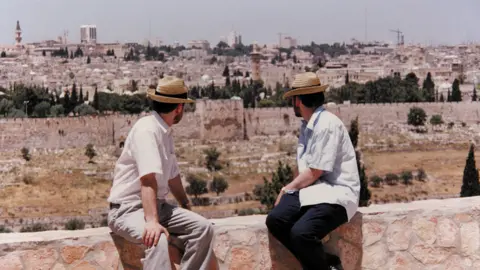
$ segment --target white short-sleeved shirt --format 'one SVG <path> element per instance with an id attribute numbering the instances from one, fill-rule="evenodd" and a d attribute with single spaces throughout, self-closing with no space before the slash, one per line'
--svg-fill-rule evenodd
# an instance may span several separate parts
<path id="1" fill-rule="evenodd" d="M 123 150 L 115 166 L 114 172 L 113 183 L 108 201 L 112 203 L 119 203 L 132 201 L 141 199 L 141 185 L 140 178 L 148 174 L 155 173 L 157 182 L 157 199 L 165 199 L 169 192 L 168 181 L 178 175 L 179 171 L 175 153 L 173 139 L 171 135 L 171 129 L 157 113 L 153 112 L 151 115 L 143 117 L 136 122 L 130 131 L 126 139 Z"/>
<path id="2" fill-rule="evenodd" d="M 337 204 L 343 206 L 346 210 L 349 221 L 354 215 L 358 207 L 360 188 L 360 182 L 356 159 L 356 155 L 347 130 L 342 121 L 335 115 L 327 111 L 320 107 L 314 113 L 308 122 L 302 121 L 297 152 L 297 160 L 299 172 L 301 172 L 308 168 L 322 170 L 324 173 L 315 183 L 310 186 L 300 190 L 300 202 L 302 206 L 313 205 L 323 203 Z"/>

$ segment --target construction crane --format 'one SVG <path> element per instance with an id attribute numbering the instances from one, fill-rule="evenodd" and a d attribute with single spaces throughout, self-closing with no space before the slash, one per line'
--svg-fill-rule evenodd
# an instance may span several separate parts
<path id="1" fill-rule="evenodd" d="M 403 32 L 402 32 L 398 29 L 396 30 L 389 30 L 392 32 L 397 33 L 397 44 L 398 46 L 403 45 L 404 45 L 404 37 Z"/>

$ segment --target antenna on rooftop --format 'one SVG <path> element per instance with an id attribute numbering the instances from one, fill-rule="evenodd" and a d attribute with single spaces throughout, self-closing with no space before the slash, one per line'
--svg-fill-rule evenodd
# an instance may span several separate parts
<path id="1" fill-rule="evenodd" d="M 365 35 L 364 40 L 365 38 L 365 43 L 368 43 L 368 36 L 367 38 L 368 32 L 367 16 L 367 7 L 365 7 L 365 29 L 364 29 L 365 31 Z"/>

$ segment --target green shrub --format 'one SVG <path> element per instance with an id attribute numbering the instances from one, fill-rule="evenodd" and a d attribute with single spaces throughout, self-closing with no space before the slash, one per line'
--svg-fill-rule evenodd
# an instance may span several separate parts
<path id="1" fill-rule="evenodd" d="M 69 220 L 65 225 L 65 229 L 68 230 L 81 230 L 85 228 L 85 222 L 82 220 L 74 218 L 74 219 Z"/>
<path id="2" fill-rule="evenodd" d="M 30 161 L 31 160 L 31 156 L 29 152 L 29 149 L 25 147 L 24 146 L 21 150 L 22 157 L 27 161 Z"/>
<path id="3" fill-rule="evenodd" d="M 423 168 L 419 168 L 417 171 L 417 173 L 416 177 L 418 181 L 423 181 L 421 182 L 425 181 L 427 176 L 424 169 Z"/>
<path id="4" fill-rule="evenodd" d="M 206 181 L 199 176 L 194 174 L 189 174 L 187 177 L 187 181 L 189 184 L 185 189 L 186 193 L 190 195 L 192 195 L 196 198 L 200 195 L 208 193 L 207 185 L 207 181 Z"/>
<path id="5" fill-rule="evenodd" d="M 9 229 L 2 225 L 0 227 L 0 233 L 10 233 L 13 231 Z"/>
<path id="6" fill-rule="evenodd" d="M 107 227 L 108 225 L 108 220 L 109 219 L 105 218 L 103 220 L 102 218 L 101 225 L 99 226 L 103 227 Z"/>
<path id="7" fill-rule="evenodd" d="M 20 229 L 20 232 L 38 232 L 51 230 L 51 226 L 47 224 L 37 223 L 32 224 L 34 225 L 29 226 L 25 226 Z"/>
<path id="8" fill-rule="evenodd" d="M 239 217 L 240 216 L 244 216 L 260 214 L 261 211 L 259 209 L 253 208 L 248 208 L 244 209 L 240 209 L 238 212 Z"/>
<path id="9" fill-rule="evenodd" d="M 430 124 L 434 126 L 439 125 L 445 124 L 444 123 L 444 122 L 441 115 L 433 115 L 430 119 Z"/>
<path id="10" fill-rule="evenodd" d="M 389 185 L 395 185 L 397 184 L 399 179 L 398 175 L 391 173 L 390 173 L 385 176 L 385 182 Z"/>
<path id="11" fill-rule="evenodd" d="M 412 107 L 409 112 L 408 115 L 408 123 L 409 125 L 418 126 L 423 126 L 425 123 L 427 116 L 425 112 L 422 108 L 416 107 Z"/>
<path id="12" fill-rule="evenodd" d="M 410 185 L 413 178 L 413 175 L 411 171 L 403 171 L 400 176 L 405 186 L 406 185 Z"/>
<path id="13" fill-rule="evenodd" d="M 374 176 L 370 177 L 370 182 L 372 187 L 380 187 L 381 183 L 382 185 L 383 180 L 380 176 L 376 175 L 372 175 Z"/>

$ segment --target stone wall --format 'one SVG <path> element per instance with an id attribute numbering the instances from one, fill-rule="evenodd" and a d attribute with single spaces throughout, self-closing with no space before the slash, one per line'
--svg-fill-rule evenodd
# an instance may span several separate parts
<path id="1" fill-rule="evenodd" d="M 433 269 L 480 269 L 480 212 L 478 208 L 480 197 L 471 198 L 423 201 L 404 204 L 374 205 L 360 210 L 351 222 L 337 229 L 324 239 L 326 251 L 340 256 L 344 270 L 364 269 L 368 270 L 381 269 Z M 0 239 L 0 270 L 24 269 L 122 269 L 117 250 L 109 234 L 109 228 L 101 228 L 70 232 L 64 231 L 4 234 Z M 276 241 L 270 238 L 264 224 L 265 216 L 249 216 L 214 220 L 216 234 L 214 242 L 214 249 L 222 269 L 301 269 L 292 255 Z M 138 255 L 130 253 L 130 258 Z M 128 253 L 132 250 L 120 250 Z"/>
<path id="2" fill-rule="evenodd" d="M 142 115 L 109 115 L 111 116 L 38 119 L 0 119 L 0 150 L 19 149 L 25 146 L 31 148 L 59 148 L 84 147 L 88 142 L 97 145 L 110 145 L 118 142 L 120 136 L 126 136 L 130 128 Z M 242 100 L 199 100 L 196 104 L 196 111 L 192 113 L 185 113 L 184 118 L 174 129 L 176 138 L 182 139 L 235 140 L 242 139 L 246 136 L 265 135 L 280 135 L 298 130 L 299 120 L 294 114 L 292 108 L 270 108 L 244 109 Z M 408 110 L 415 105 L 424 108 L 428 116 L 435 114 L 441 114 L 446 122 L 464 122 L 470 124 L 480 122 L 480 103 L 417 103 L 413 104 L 382 104 L 338 105 L 327 108 L 337 115 L 348 125 L 353 118 L 359 116 L 362 129 L 370 126 L 381 127 L 392 122 L 406 123 Z"/>

